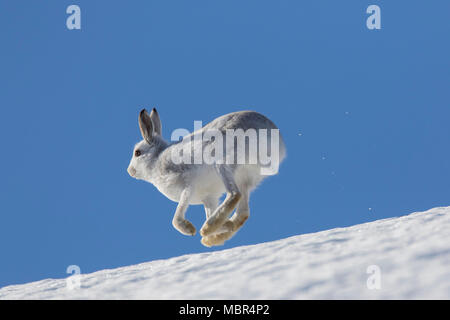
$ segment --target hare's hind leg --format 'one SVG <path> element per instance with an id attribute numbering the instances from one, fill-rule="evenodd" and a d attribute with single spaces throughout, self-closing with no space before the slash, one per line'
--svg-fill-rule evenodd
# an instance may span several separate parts
<path id="1" fill-rule="evenodd" d="M 200 234 L 204 237 L 212 234 L 222 226 L 226 221 L 233 210 L 235 208 L 241 197 L 241 194 L 235 182 L 232 171 L 229 166 L 223 165 L 216 165 L 216 169 L 224 184 L 227 191 L 227 194 L 225 199 L 209 218 L 205 222 L 200 230 Z"/>
<path id="2" fill-rule="evenodd" d="M 228 219 L 221 227 L 212 234 L 208 236 L 202 238 L 201 243 L 206 246 L 209 247 L 216 245 L 223 245 L 224 241 L 230 238 L 233 232 L 233 223 Z M 218 206 L 218 199 L 205 199 L 203 202 L 205 208 L 206 218 L 207 220 L 214 212 Z"/>
<path id="3" fill-rule="evenodd" d="M 218 231 L 217 233 L 202 238 L 202 244 L 209 247 L 214 246 L 223 245 L 225 241 L 229 240 L 242 226 L 249 217 L 249 208 L 248 204 L 249 194 L 247 190 L 242 190 L 242 197 L 239 202 L 235 213 L 232 218 L 226 221 Z"/>
<path id="4" fill-rule="evenodd" d="M 243 225 L 247 220 L 248 219 L 250 214 L 249 205 L 249 190 L 243 188 L 242 192 L 242 196 L 241 200 L 240 200 L 235 213 L 231 218 L 230 220 L 233 224 L 233 233 L 236 233 Z"/>
<path id="5" fill-rule="evenodd" d="M 219 199 L 218 199 L 214 197 L 210 197 L 208 198 L 207 198 L 202 201 L 204 206 L 205 211 L 206 219 L 209 219 L 213 214 L 217 208 L 218 206 Z M 233 230 L 233 226 L 232 222 L 228 220 L 218 229 L 213 233 L 215 234 L 227 232 Z"/>

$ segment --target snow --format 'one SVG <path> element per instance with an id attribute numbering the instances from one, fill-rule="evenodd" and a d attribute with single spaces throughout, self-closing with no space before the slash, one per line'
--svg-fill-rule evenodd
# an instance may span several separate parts
<path id="1" fill-rule="evenodd" d="M 406 216 L 381 220 L 349 227 L 296 236 L 276 241 L 206 253 L 186 255 L 165 260 L 159 260 L 131 266 L 80 275 L 80 287 L 70 288 L 66 279 L 49 279 L 22 285 L 8 286 L 0 289 L 0 299 L 450 299 L 450 207 L 440 207 L 423 212 L 413 213 Z"/>

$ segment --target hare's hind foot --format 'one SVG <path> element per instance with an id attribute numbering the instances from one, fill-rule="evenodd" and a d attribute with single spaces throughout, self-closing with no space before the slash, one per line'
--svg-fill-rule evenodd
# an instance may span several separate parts
<path id="1" fill-rule="evenodd" d="M 229 240 L 234 234 L 235 233 L 231 231 L 229 232 L 221 233 L 208 236 L 202 238 L 201 242 L 203 245 L 208 247 L 217 246 L 223 245 L 225 241 Z"/>
<path id="2" fill-rule="evenodd" d="M 212 234 L 208 236 L 204 236 L 201 241 L 202 244 L 208 247 L 215 246 L 223 245 L 225 241 L 229 240 L 235 233 L 235 227 L 233 221 L 229 220 L 227 220 L 220 228 L 220 229 L 216 231 Z"/>
<path id="3" fill-rule="evenodd" d="M 233 221 L 229 220 L 227 220 L 219 229 L 212 234 L 210 235 L 216 235 L 230 232 L 234 232 L 235 231 L 235 227 Z"/>
<path id="4" fill-rule="evenodd" d="M 203 237 L 214 234 L 218 230 L 227 222 L 229 214 L 233 211 L 239 201 L 241 197 L 240 193 L 236 192 L 231 192 L 233 193 L 229 193 L 223 203 L 217 208 L 212 216 L 207 219 L 201 228 L 200 233 Z"/>
<path id="5" fill-rule="evenodd" d="M 225 165 L 216 165 L 216 170 L 222 181 L 227 191 L 227 195 L 225 199 L 214 211 L 210 217 L 206 220 L 201 229 L 200 233 L 203 237 L 214 234 L 228 219 L 229 216 L 232 212 L 239 202 L 241 198 L 241 194 L 234 180 L 233 172 L 232 172 L 231 168 Z"/>
<path id="6" fill-rule="evenodd" d="M 238 203 L 236 212 L 230 219 L 226 219 L 218 228 L 212 231 L 210 229 L 206 229 L 207 233 L 205 234 L 204 228 L 209 226 L 209 222 L 216 223 L 218 222 L 214 220 L 214 215 L 212 221 L 209 218 L 205 223 L 200 232 L 203 237 L 201 243 L 207 247 L 223 245 L 225 241 L 229 240 L 243 225 L 249 217 L 248 196 L 248 192 L 244 190 L 243 197 L 238 197 L 240 198 Z"/>

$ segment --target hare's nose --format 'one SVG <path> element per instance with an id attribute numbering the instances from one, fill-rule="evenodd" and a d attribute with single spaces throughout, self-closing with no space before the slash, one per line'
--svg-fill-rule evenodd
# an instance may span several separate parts
<path id="1" fill-rule="evenodd" d="M 135 173 L 136 175 L 136 170 L 132 167 L 130 165 L 127 170 L 130 176 L 134 177 Z"/>

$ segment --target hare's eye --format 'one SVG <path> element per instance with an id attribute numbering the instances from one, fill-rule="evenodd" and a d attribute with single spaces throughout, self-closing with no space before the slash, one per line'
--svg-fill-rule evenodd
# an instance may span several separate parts
<path id="1" fill-rule="evenodd" d="M 141 151 L 140 150 L 136 150 L 134 154 L 136 156 L 134 157 L 139 157 L 141 155 Z"/>

